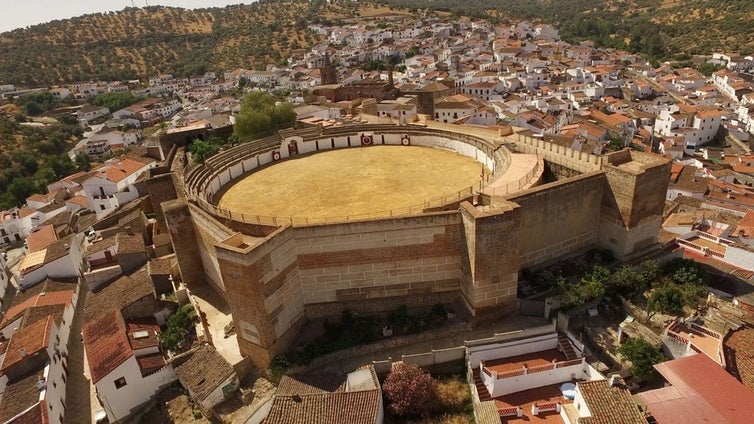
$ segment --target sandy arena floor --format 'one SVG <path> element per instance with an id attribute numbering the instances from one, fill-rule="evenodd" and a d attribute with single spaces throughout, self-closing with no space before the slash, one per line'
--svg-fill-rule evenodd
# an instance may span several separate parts
<path id="1" fill-rule="evenodd" d="M 361 215 L 388 216 L 393 209 L 397 214 L 406 213 L 408 207 L 421 205 L 426 201 L 445 197 L 479 183 L 481 164 L 474 159 L 442 149 L 413 146 L 380 146 L 361 148 L 351 148 L 323 152 L 297 159 L 286 160 L 253 173 L 238 181 L 223 193 L 219 201 L 219 207 L 249 216 L 256 215 L 265 216 L 321 219 Z"/>

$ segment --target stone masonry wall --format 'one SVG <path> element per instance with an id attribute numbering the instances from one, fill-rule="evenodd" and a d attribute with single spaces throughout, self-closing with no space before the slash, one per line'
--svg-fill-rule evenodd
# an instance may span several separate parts
<path id="1" fill-rule="evenodd" d="M 301 280 L 304 296 L 304 303 L 309 304 L 377 299 L 398 296 L 420 296 L 432 293 L 455 291 L 460 290 L 460 220 L 457 212 L 448 212 L 419 217 L 413 217 L 296 228 L 296 243 Z"/>
<path id="2" fill-rule="evenodd" d="M 530 267 L 581 251 L 588 247 L 596 245 L 604 176 L 602 172 L 595 172 L 563 181 L 548 184 L 508 197 L 511 202 L 521 205 L 521 233 L 519 239 L 520 267 Z"/>

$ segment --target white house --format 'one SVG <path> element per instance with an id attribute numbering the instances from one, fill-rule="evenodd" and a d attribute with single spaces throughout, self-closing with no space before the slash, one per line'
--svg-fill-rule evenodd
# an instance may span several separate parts
<path id="1" fill-rule="evenodd" d="M 109 109 L 101 106 L 88 105 L 84 106 L 77 111 L 77 117 L 79 121 L 89 122 L 103 116 L 109 115 Z"/>
<path id="2" fill-rule="evenodd" d="M 20 328 L 11 335 L 1 359 L 0 372 L 0 422 L 41 422 L 53 424 L 59 424 L 63 422 L 65 411 L 68 330 L 65 335 L 61 328 L 70 327 L 72 315 L 67 320 L 58 314 L 42 317 Z"/>
<path id="3" fill-rule="evenodd" d="M 19 263 L 17 273 L 15 277 L 20 289 L 26 289 L 48 278 L 70 278 L 78 276 L 82 257 L 80 239 L 78 235 L 73 234 L 51 243 L 46 249 L 27 254 Z"/>
<path id="4" fill-rule="evenodd" d="M 83 330 L 83 339 L 91 380 L 95 387 L 99 398 L 110 422 L 115 422 L 129 416 L 147 402 L 161 389 L 177 379 L 172 366 L 167 364 L 163 355 L 159 349 L 159 327 L 156 320 L 126 320 L 117 308 L 86 323 Z"/>
<path id="5" fill-rule="evenodd" d="M 84 191 L 88 204 L 88 208 L 96 213 L 98 217 L 106 215 L 121 205 L 138 198 L 139 194 L 134 184 L 142 173 L 155 166 L 155 162 L 144 163 L 129 159 L 123 159 L 115 158 L 107 161 L 103 167 L 99 168 L 93 176 L 83 182 Z"/>

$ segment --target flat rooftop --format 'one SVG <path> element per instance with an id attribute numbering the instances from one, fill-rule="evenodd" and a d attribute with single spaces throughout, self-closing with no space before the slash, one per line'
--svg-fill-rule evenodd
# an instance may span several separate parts
<path id="1" fill-rule="evenodd" d="M 490 371 L 496 371 L 499 376 L 505 373 L 513 372 L 521 370 L 525 367 L 528 367 L 530 371 L 536 371 L 538 367 L 547 367 L 552 368 L 553 359 L 558 362 L 568 360 L 565 356 L 556 349 L 551 349 L 517 356 L 485 361 L 483 366 Z"/>
<path id="2" fill-rule="evenodd" d="M 523 411 L 523 416 L 519 418 L 514 416 L 508 417 L 501 417 L 501 422 L 508 424 L 523 424 L 527 423 L 548 424 L 563 424 L 563 420 L 558 412 L 553 411 L 547 412 L 542 412 L 537 415 L 533 415 L 531 411 L 532 405 L 536 404 L 551 403 L 572 404 L 573 400 L 565 398 L 560 391 L 560 387 L 563 383 L 570 382 L 575 384 L 579 380 L 567 380 L 559 383 L 518 392 L 493 399 L 498 409 L 520 406 Z"/>

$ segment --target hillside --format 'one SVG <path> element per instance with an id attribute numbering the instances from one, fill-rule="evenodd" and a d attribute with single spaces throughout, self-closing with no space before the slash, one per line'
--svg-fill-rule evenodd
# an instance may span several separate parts
<path id="1" fill-rule="evenodd" d="M 345 18 L 356 15 L 356 9 L 327 5 L 324 1 L 314 2 L 296 1 L 292 2 L 266 2 L 220 8 L 192 10 L 162 7 L 128 8 L 118 12 L 92 14 L 66 20 L 60 20 L 0 34 L 0 82 L 22 85 L 39 85 L 95 79 L 129 79 L 164 73 L 171 73 L 182 76 L 237 67 L 262 68 L 268 63 L 281 63 L 295 49 L 307 49 L 320 38 L 306 29 L 307 23 L 321 21 L 328 18 Z"/>
<path id="2" fill-rule="evenodd" d="M 519 19 L 529 19 L 553 24 L 560 28 L 562 37 L 570 42 L 591 38 L 603 46 L 627 49 L 660 59 L 697 54 L 710 54 L 715 51 L 734 52 L 750 54 L 754 51 L 754 3 L 750 0 L 648 0 L 441 0 L 378 0 L 378 2 L 393 7 L 408 8 L 412 10 L 425 9 L 446 11 L 454 14 L 485 18 L 501 22 Z"/>
<path id="3" fill-rule="evenodd" d="M 371 2 L 330 4 L 322 0 L 306 1 L 300 0 L 288 1 L 270 0 L 253 4 L 194 10 L 161 7 L 127 8 L 118 12 L 93 14 L 66 20 L 60 20 L 0 34 L 0 82 L 21 85 L 43 85 L 97 79 L 134 79 L 162 73 L 184 76 L 241 67 L 260 69 L 266 65 L 283 63 L 293 50 L 306 49 L 324 38 L 306 29 L 309 23 L 335 23 L 361 16 L 374 16 L 426 9 L 489 19 L 494 22 L 510 21 L 522 18 L 555 24 L 567 41 L 592 39 L 602 46 L 621 48 L 645 54 L 658 59 L 683 58 L 690 54 L 708 54 L 714 51 L 754 53 L 754 2 L 747 0 L 664 0 L 660 2 L 649 0 L 378 0 Z"/>

